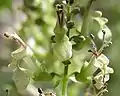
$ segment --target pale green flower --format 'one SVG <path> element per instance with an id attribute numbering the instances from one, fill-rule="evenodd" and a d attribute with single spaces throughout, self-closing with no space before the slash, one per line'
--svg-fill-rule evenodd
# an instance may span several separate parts
<path id="1" fill-rule="evenodd" d="M 109 74 L 103 75 L 101 71 L 99 74 L 94 77 L 94 79 L 96 83 L 94 84 L 95 86 L 98 90 L 102 88 L 103 86 L 104 88 L 104 84 L 109 80 Z"/>
<path id="2" fill-rule="evenodd" d="M 95 60 L 94 66 L 101 69 L 101 67 L 102 69 L 104 65 L 108 65 L 109 63 L 109 59 L 103 54 L 102 54 L 97 58 Z"/>
<path id="3" fill-rule="evenodd" d="M 109 59 L 103 54 L 101 54 L 97 59 L 96 57 L 94 65 L 95 67 L 100 69 L 102 71 L 98 73 L 94 78 L 94 79 L 96 83 L 94 84 L 95 86 L 98 90 L 105 86 L 104 84 L 108 81 L 110 76 L 109 77 L 109 73 L 114 73 L 114 70 L 112 68 L 108 67 L 109 61 Z"/>

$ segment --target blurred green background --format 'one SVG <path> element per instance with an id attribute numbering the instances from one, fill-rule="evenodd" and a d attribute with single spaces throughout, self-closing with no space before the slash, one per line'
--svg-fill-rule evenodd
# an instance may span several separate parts
<path id="1" fill-rule="evenodd" d="M 53 30 L 55 23 L 55 11 L 53 7 L 51 6 L 54 6 L 54 0 L 36 0 L 36 6 L 39 6 L 37 5 L 40 1 L 41 6 L 39 10 L 34 8 L 35 7 L 31 7 L 31 10 L 37 10 L 36 12 L 26 11 L 24 8 L 24 12 L 18 10 L 23 4 L 23 0 L 0 0 L 0 34 L 1 34 L 6 31 L 13 32 L 13 29 L 10 29 L 9 26 L 16 29 L 17 30 L 19 30 L 19 32 L 17 32 L 23 39 L 24 40 L 28 40 L 28 43 L 34 41 L 32 38 L 32 37 L 36 38 L 37 42 L 37 45 L 35 46 L 41 46 L 43 47 L 38 47 L 39 49 L 40 55 L 41 53 L 40 57 L 44 56 L 49 45 L 48 40 L 49 37 L 53 34 Z M 109 20 L 107 24 L 111 30 L 112 32 L 113 37 L 112 38 L 112 42 L 113 44 L 106 50 L 105 51 L 106 54 L 110 60 L 110 64 L 113 68 L 115 72 L 116 73 L 112 74 L 110 81 L 108 83 L 109 86 L 108 87 L 109 92 L 104 95 L 109 96 L 119 96 L 120 92 L 120 74 L 119 76 L 120 70 L 120 63 L 119 65 L 120 59 L 119 60 L 120 52 L 120 0 L 96 0 L 96 1 L 93 5 L 93 9 L 102 11 L 104 17 L 105 17 Z M 5 88 L 10 87 L 10 88 L 12 87 L 8 84 L 13 84 L 13 86 L 12 86 L 14 89 L 13 93 L 18 94 L 16 95 L 12 95 L 15 96 L 21 96 L 17 93 L 16 93 L 12 79 L 12 74 L 11 70 L 8 69 L 7 66 L 11 60 L 10 53 L 18 47 L 15 43 L 8 40 L 5 40 L 1 35 L 0 37 L 0 96 L 5 96 Z M 36 23 L 41 27 L 39 27 L 34 25 L 34 18 L 36 18 L 39 17 L 35 22 Z M 71 91 L 75 87 L 71 85 Z M 59 2 L 61 0 L 56 0 L 56 2 Z M 21 28 L 23 27 L 21 26 L 29 26 L 27 27 Z M 33 16 L 31 17 L 28 18 L 29 15 Z M 27 21 L 26 23 L 26 19 L 27 19 L 31 19 Z M 28 6 L 29 8 L 29 4 L 25 6 Z M 25 0 L 28 1 L 30 1 L 29 0 Z M 78 91 L 80 90 L 78 89 L 77 89 Z M 73 93 L 75 92 L 73 91 L 72 91 Z M 27 17 L 26 15 L 27 13 Z"/>

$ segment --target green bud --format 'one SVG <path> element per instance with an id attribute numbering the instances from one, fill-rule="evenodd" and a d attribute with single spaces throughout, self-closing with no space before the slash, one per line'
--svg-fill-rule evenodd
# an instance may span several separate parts
<path id="1" fill-rule="evenodd" d="M 68 65 L 72 63 L 68 60 L 66 60 L 62 62 L 63 64 Z"/>
<path id="2" fill-rule="evenodd" d="M 80 43 L 86 40 L 84 36 L 83 36 L 77 35 L 79 36 L 74 36 L 69 39 L 72 40 L 76 43 Z"/>
<path id="3" fill-rule="evenodd" d="M 52 38 L 51 39 L 52 43 L 56 43 L 55 39 L 55 35 L 54 35 L 50 37 Z"/>
<path id="4" fill-rule="evenodd" d="M 68 29 L 72 29 L 74 26 L 74 22 L 72 21 L 68 21 L 66 26 L 67 26 Z"/>
<path id="5" fill-rule="evenodd" d="M 75 7 L 71 12 L 72 14 L 76 14 L 80 13 L 80 8 L 79 7 Z"/>
<path id="6" fill-rule="evenodd" d="M 66 0 L 66 3 L 72 5 L 74 2 L 74 0 Z"/>

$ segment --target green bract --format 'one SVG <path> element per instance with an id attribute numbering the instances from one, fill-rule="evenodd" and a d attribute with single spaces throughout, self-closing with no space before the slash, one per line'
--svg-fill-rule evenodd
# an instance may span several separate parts
<path id="1" fill-rule="evenodd" d="M 38 72 L 40 73 L 35 73 L 33 79 L 33 80 L 38 81 L 51 81 L 52 80 L 54 76 L 51 76 L 53 75 L 47 72 Z"/>
<path id="2" fill-rule="evenodd" d="M 25 90 L 27 87 L 30 81 L 30 78 L 26 73 L 27 70 L 23 68 L 18 67 L 14 70 L 13 77 L 13 81 L 14 81 L 16 86 L 18 90 Z"/>
<path id="3" fill-rule="evenodd" d="M 70 59 L 72 56 L 72 45 L 68 38 L 68 37 L 65 36 L 64 38 L 66 38 L 60 41 L 62 42 L 56 42 L 58 43 L 54 44 L 53 49 L 54 58 L 59 59 L 57 60 L 64 61 Z"/>
<path id="4" fill-rule="evenodd" d="M 26 54 L 26 48 L 22 47 L 20 47 L 20 48 L 14 51 L 14 53 L 13 51 L 11 55 L 12 57 L 12 62 L 8 65 L 13 71 L 13 81 L 14 81 L 16 86 L 19 91 L 21 90 L 25 90 L 27 87 L 30 81 L 30 79 L 32 76 L 35 71 L 36 73 L 36 71 L 39 67 L 37 69 L 37 67 L 33 62 L 31 58 L 31 57 Z"/>
<path id="5" fill-rule="evenodd" d="M 76 80 L 80 81 L 81 82 L 86 82 L 87 83 L 91 81 L 92 79 L 92 74 L 93 68 L 91 64 L 90 64 L 86 61 L 85 60 L 83 67 L 81 69 L 80 73 L 75 73 L 75 76 Z M 89 65 L 90 65 L 90 66 L 89 67 Z"/>
<path id="6" fill-rule="evenodd" d="M 26 51 L 25 48 L 21 47 L 20 48 L 11 53 L 11 56 L 17 60 L 23 59 L 26 55 Z"/>

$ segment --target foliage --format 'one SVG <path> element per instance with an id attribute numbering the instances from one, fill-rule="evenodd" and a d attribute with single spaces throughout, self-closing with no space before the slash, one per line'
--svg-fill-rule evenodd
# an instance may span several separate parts
<path id="1" fill-rule="evenodd" d="M 52 83 L 53 87 L 55 86 L 55 89 L 60 88 L 60 95 L 67 96 L 68 92 L 67 92 L 69 84 L 72 80 L 73 84 L 82 84 L 91 91 L 84 92 L 84 96 L 89 96 L 89 94 L 97 96 L 101 96 L 104 92 L 108 91 L 107 88 L 107 82 L 109 79 L 109 74 L 114 72 L 113 69 L 108 66 L 109 60 L 103 52 L 111 43 L 112 38 L 112 34 L 110 30 L 106 24 L 108 20 L 102 16 L 102 11 L 93 11 L 91 7 L 96 0 L 65 0 L 58 3 L 60 4 L 56 4 L 56 1 L 54 2 L 51 0 L 47 1 L 47 0 L 42 1 L 34 0 L 24 0 L 24 5 L 20 9 L 26 14 L 27 18 L 22 24 L 22 28 L 17 30 L 26 40 L 26 44 L 16 33 L 10 34 L 6 32 L 3 36 L 16 42 L 20 47 L 20 48 L 16 50 L 11 53 L 12 60 L 8 67 L 12 69 L 13 73 L 13 77 L 12 78 L 19 94 L 22 94 L 22 90 L 26 90 L 28 86 L 34 82 L 40 81 L 40 82 L 44 81 L 48 82 L 48 81 Z M 97 46 L 95 41 L 97 37 L 101 43 L 101 46 Z M 56 16 L 52 6 L 55 3 L 56 11 Z M 43 96 L 48 96 L 44 94 Z M 83 12 L 81 11 L 83 8 Z M 85 94 L 88 93 L 88 95 Z"/>

